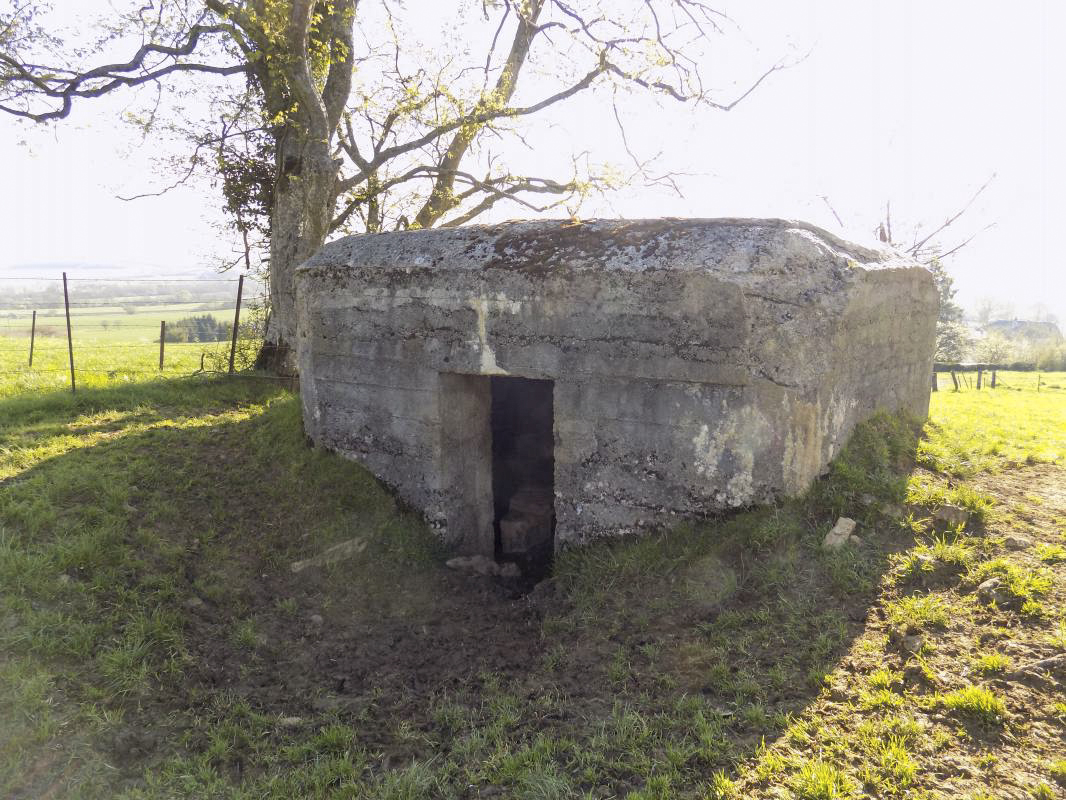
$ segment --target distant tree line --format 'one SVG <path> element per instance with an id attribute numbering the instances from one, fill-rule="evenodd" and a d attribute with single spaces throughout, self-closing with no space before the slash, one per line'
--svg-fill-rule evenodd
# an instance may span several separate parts
<path id="1" fill-rule="evenodd" d="M 166 278 L 161 276 L 159 285 L 152 282 L 136 283 L 124 282 L 120 279 L 79 279 L 70 285 L 71 303 L 115 306 L 130 314 L 137 313 L 145 306 L 151 307 L 162 303 L 175 304 L 197 303 L 206 308 L 233 306 L 237 288 L 231 284 L 222 284 L 212 281 L 201 283 L 167 284 Z M 5 286 L 4 307 L 28 310 L 63 306 L 62 284 L 57 281 L 43 285 L 25 286 Z"/>
<path id="2" fill-rule="evenodd" d="M 935 256 L 927 266 L 933 276 L 940 298 L 935 358 L 938 362 L 953 363 L 972 361 L 1024 369 L 1066 370 L 1066 344 L 1053 318 L 1040 321 L 991 320 L 994 312 L 992 304 L 985 302 L 978 310 L 977 319 L 980 327 L 977 331 L 965 323 L 963 309 L 955 300 L 954 280 Z"/>
<path id="3" fill-rule="evenodd" d="M 215 342 L 229 339 L 232 332 L 231 324 L 217 319 L 211 315 L 206 314 L 198 316 L 187 317 L 172 323 L 168 323 L 165 330 L 165 341 L 177 343 L 188 342 Z"/>

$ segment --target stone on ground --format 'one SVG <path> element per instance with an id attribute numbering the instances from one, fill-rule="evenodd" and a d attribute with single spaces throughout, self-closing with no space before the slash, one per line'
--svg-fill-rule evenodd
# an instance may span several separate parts
<path id="1" fill-rule="evenodd" d="M 837 521 L 834 526 L 826 535 L 823 542 L 823 547 L 827 549 L 834 550 L 838 549 L 848 542 L 856 528 L 857 524 L 855 520 L 845 517 L 840 517 Z"/>

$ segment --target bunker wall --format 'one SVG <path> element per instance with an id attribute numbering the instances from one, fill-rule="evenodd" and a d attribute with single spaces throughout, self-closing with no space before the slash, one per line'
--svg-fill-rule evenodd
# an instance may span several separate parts
<path id="1" fill-rule="evenodd" d="M 937 300 L 929 274 L 911 263 L 867 270 L 809 234 L 774 228 L 739 256 L 715 239 L 707 247 L 720 259 L 704 269 L 696 258 L 679 269 L 511 268 L 498 260 L 495 266 L 453 268 L 436 257 L 420 267 L 359 260 L 360 247 L 381 249 L 381 237 L 351 237 L 298 271 L 298 355 L 305 426 L 312 440 L 362 462 L 428 518 L 448 543 L 473 552 L 491 552 L 491 437 L 487 437 L 488 382 L 478 377 L 507 375 L 554 381 L 556 545 L 657 527 L 675 516 L 690 517 L 803 492 L 845 441 L 853 426 L 879 409 L 904 410 L 922 417 L 927 411 Z"/>

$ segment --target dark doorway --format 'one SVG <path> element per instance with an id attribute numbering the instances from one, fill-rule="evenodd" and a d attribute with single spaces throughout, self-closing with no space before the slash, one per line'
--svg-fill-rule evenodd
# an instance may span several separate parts
<path id="1" fill-rule="evenodd" d="M 494 376 L 491 380 L 491 413 L 494 522 L 497 557 L 518 562 L 528 578 L 538 579 L 544 576 L 550 567 L 554 546 L 554 484 L 553 381 Z"/>

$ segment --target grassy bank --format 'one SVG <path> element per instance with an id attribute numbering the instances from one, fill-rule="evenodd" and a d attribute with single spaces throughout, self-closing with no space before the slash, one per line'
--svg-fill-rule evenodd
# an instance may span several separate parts
<path id="1" fill-rule="evenodd" d="M 653 537 L 565 553 L 552 581 L 525 597 L 505 582 L 460 576 L 445 569 L 432 534 L 359 467 L 305 446 L 295 397 L 264 380 L 111 380 L 72 396 L 63 392 L 0 397 L 0 795 L 17 797 L 690 798 L 723 797 L 1054 797 L 1066 778 L 1061 674 L 1026 666 L 1066 652 L 1063 532 L 1066 528 L 1066 376 L 1005 374 L 995 392 L 938 392 L 924 432 L 887 416 L 863 427 L 823 481 L 802 499 Z M 330 567 L 293 572 L 289 565 L 355 536 L 366 543 L 361 552 Z M 841 513 L 859 520 L 859 541 L 827 553 L 820 540 Z M 932 517 L 944 503 L 966 509 L 966 523 L 948 526 Z"/>

